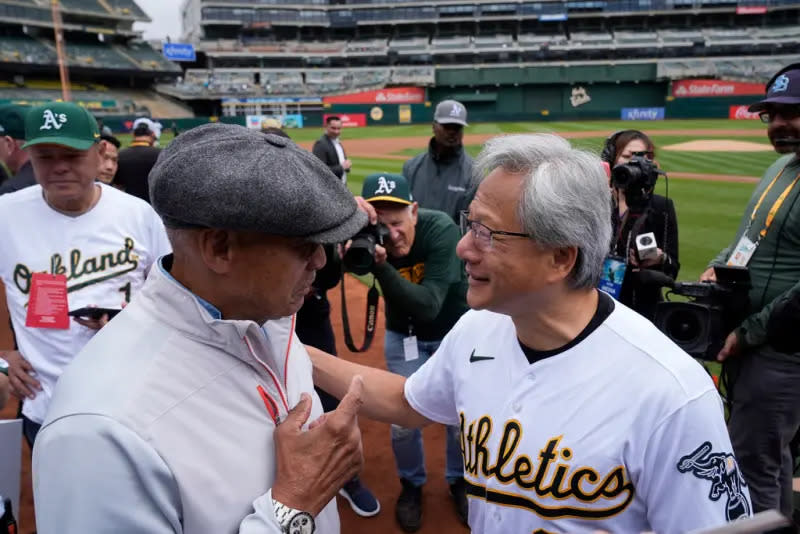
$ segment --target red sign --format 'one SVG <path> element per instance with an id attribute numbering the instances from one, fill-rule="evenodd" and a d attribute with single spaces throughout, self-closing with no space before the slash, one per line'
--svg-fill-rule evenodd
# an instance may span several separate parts
<path id="1" fill-rule="evenodd" d="M 767 13 L 767 6 L 738 6 L 736 9 L 736 15 L 746 15 L 763 14 Z"/>
<path id="2" fill-rule="evenodd" d="M 367 104 L 407 104 L 424 103 L 425 99 L 425 92 L 424 88 L 414 87 L 398 87 L 327 97 L 323 97 L 323 102 L 328 103 Z"/>
<path id="3" fill-rule="evenodd" d="M 33 273 L 31 280 L 31 287 L 25 326 L 33 328 L 68 329 L 70 325 L 68 314 L 66 275 L 53 275 L 45 273 Z"/>
<path id="4" fill-rule="evenodd" d="M 739 105 L 729 106 L 729 118 L 737 120 L 746 120 L 759 119 L 759 113 L 747 111 L 749 106 Z"/>
<path id="5" fill-rule="evenodd" d="M 684 80 L 674 81 L 672 85 L 672 95 L 677 98 L 696 97 L 715 97 L 749 95 L 763 95 L 765 91 L 762 83 L 756 83 L 740 82 L 708 79 L 692 79 Z"/>
<path id="6" fill-rule="evenodd" d="M 327 118 L 333 116 L 337 116 L 341 119 L 342 127 L 362 127 L 366 126 L 366 115 L 363 113 L 352 113 L 348 114 L 323 114 L 323 124 L 327 123 Z"/>

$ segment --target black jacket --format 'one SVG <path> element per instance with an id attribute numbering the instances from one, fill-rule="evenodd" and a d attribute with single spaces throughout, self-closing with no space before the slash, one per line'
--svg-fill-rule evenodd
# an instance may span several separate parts
<path id="1" fill-rule="evenodd" d="M 650 232 L 655 234 L 657 244 L 666 254 L 664 262 L 660 265 L 650 267 L 649 269 L 659 271 L 674 279 L 678 276 L 680 264 L 678 258 L 678 225 L 673 200 L 659 195 L 653 195 L 650 206 L 644 214 L 638 217 L 629 216 L 620 230 L 621 222 L 616 209 L 613 214 L 613 231 L 612 254 L 624 258 L 628 258 L 628 251 L 635 248 L 635 236 Z M 620 293 L 620 301 L 649 319 L 653 319 L 657 303 L 662 300 L 662 290 L 659 285 L 646 283 L 642 280 L 647 275 L 641 275 L 635 267 L 629 263 Z"/>
<path id="2" fill-rule="evenodd" d="M 161 149 L 154 147 L 135 143 L 129 147 L 120 151 L 118 161 L 118 169 L 114 179 L 114 184 L 122 187 L 127 193 L 140 198 L 150 203 L 148 180 L 149 172 L 155 164 L 159 156 Z"/>
<path id="3" fill-rule="evenodd" d="M 329 137 L 325 133 L 313 144 L 312 152 L 315 156 L 328 166 L 331 170 L 338 178 L 342 178 L 344 171 L 339 159 L 335 146 Z"/>
<path id="4" fill-rule="evenodd" d="M 37 184 L 32 165 L 30 161 L 29 161 L 24 164 L 14 176 L 4 181 L 0 187 L 0 195 L 17 191 Z"/>

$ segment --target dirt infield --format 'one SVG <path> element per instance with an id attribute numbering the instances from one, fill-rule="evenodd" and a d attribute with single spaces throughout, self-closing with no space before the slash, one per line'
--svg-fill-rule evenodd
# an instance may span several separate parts
<path id="1" fill-rule="evenodd" d="M 725 139 L 698 139 L 696 140 L 663 146 L 660 150 L 675 151 L 700 152 L 717 152 L 721 151 L 726 152 L 769 152 L 773 151 L 773 147 L 769 144 L 746 141 L 740 141 Z"/>
<path id="2" fill-rule="evenodd" d="M 402 532 L 394 520 L 394 503 L 400 491 L 400 484 L 395 470 L 394 459 L 391 448 L 389 425 L 361 418 L 360 423 L 364 445 L 365 465 L 362 478 L 380 500 L 382 510 L 376 517 L 365 519 L 356 515 L 344 499 L 338 497 L 342 534 L 374 533 L 391 534 Z M 444 435 L 443 426 L 435 425 L 424 430 L 424 438 L 428 480 L 424 490 L 423 517 L 423 527 L 419 532 L 423 534 L 462 534 L 469 531 L 458 522 L 448 494 L 448 487 L 444 478 Z M 337 339 L 337 347 L 341 357 L 363 364 L 385 369 L 382 347 L 384 332 L 383 303 L 380 307 L 379 323 L 374 342 L 369 351 L 363 354 L 353 354 L 347 350 L 342 341 L 339 288 L 329 292 L 332 309 L 332 320 Z M 21 510 L 18 516 L 20 534 L 29 534 L 35 531 L 30 465 L 30 452 L 27 445 L 23 445 L 23 478 L 21 498 Z M 361 325 L 366 302 L 366 287 L 350 279 L 347 284 L 348 308 L 352 324 Z M 0 348 L 13 346 L 10 332 L 4 293 L 0 283 Z M 0 419 L 14 418 L 18 406 L 13 402 L 0 412 Z M 353 332 L 358 344 L 364 332 Z"/>

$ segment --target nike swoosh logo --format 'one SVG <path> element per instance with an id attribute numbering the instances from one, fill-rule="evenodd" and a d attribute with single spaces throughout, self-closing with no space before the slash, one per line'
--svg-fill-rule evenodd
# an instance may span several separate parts
<path id="1" fill-rule="evenodd" d="M 496 358 L 489 356 L 476 356 L 475 354 L 475 350 L 474 348 L 472 352 L 470 355 L 469 362 L 471 363 L 488 360 L 492 360 Z"/>

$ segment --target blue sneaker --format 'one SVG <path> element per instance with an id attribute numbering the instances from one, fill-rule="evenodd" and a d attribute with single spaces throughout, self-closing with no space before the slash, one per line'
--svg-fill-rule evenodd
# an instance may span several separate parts
<path id="1" fill-rule="evenodd" d="M 348 501 L 351 507 L 356 514 L 362 517 L 371 517 L 377 515 L 380 510 L 380 505 L 378 501 L 367 487 L 363 485 L 358 477 L 354 477 L 353 479 L 346 483 L 338 493 Z"/>

